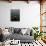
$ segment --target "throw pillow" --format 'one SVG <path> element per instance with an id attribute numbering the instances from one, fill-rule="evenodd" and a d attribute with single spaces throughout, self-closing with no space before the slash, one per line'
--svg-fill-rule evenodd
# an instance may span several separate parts
<path id="1" fill-rule="evenodd" d="M 27 30 L 25 34 L 26 35 L 30 35 L 30 28 L 27 28 Z"/>
<path id="2" fill-rule="evenodd" d="M 24 35 L 27 31 L 26 27 L 25 29 L 23 29 L 25 28 L 21 29 L 21 33 Z"/>
<path id="3" fill-rule="evenodd" d="M 14 31 L 14 33 L 20 33 L 21 29 L 19 28 L 15 28 Z"/>

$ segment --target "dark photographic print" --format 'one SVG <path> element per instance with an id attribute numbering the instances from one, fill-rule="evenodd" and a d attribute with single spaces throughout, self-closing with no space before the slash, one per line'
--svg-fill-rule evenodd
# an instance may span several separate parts
<path id="1" fill-rule="evenodd" d="M 11 21 L 20 21 L 20 10 L 18 9 L 11 9 Z"/>

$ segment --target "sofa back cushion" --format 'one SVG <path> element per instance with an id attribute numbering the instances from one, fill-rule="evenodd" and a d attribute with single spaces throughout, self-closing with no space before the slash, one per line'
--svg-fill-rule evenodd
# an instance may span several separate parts
<path id="1" fill-rule="evenodd" d="M 21 29 L 19 28 L 14 28 L 14 33 L 20 33 Z"/>
<path id="2" fill-rule="evenodd" d="M 13 35 L 14 31 L 14 27 L 9 27 L 8 32 L 12 33 Z"/>
<path id="3" fill-rule="evenodd" d="M 25 34 L 26 35 L 30 35 L 30 28 L 27 28 L 27 30 Z"/>

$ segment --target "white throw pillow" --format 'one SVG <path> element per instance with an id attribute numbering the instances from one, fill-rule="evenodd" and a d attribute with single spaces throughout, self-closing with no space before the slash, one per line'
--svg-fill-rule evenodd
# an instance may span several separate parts
<path id="1" fill-rule="evenodd" d="M 21 29 L 21 33 L 24 35 L 27 31 L 27 29 Z"/>
<path id="2" fill-rule="evenodd" d="M 10 35 L 10 32 L 9 34 L 8 29 L 4 29 L 3 32 L 4 35 Z"/>

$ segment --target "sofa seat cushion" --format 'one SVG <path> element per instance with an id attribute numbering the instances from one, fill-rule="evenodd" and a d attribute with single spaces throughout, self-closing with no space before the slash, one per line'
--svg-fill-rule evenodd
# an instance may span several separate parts
<path id="1" fill-rule="evenodd" d="M 26 41 L 32 42 L 30 41 L 34 40 L 33 36 L 25 35 L 23 35 L 15 33 L 15 34 L 9 36 L 10 40 L 16 39 L 14 40 L 20 40 L 22 42 L 24 39 L 26 43 Z"/>

